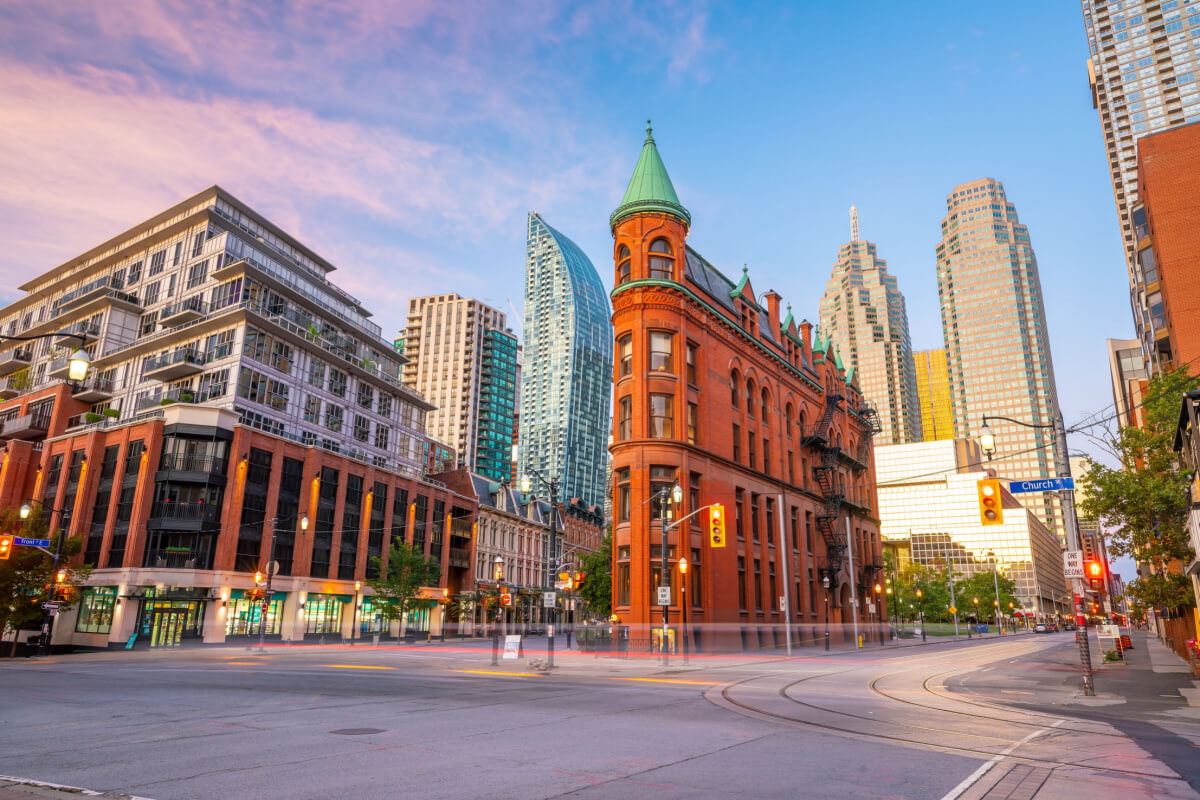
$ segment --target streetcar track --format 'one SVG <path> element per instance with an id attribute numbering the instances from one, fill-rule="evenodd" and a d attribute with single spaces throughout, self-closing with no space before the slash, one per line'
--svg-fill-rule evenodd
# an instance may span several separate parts
<path id="1" fill-rule="evenodd" d="M 1064 768 L 1074 768 L 1135 777 L 1186 782 L 1183 777 L 1101 766 L 1079 761 L 1052 759 L 1012 754 L 1004 755 L 993 751 L 970 747 L 932 743 L 915 738 L 883 733 L 856 730 L 827 723 L 818 722 L 758 708 L 733 698 L 730 691 L 755 680 L 760 680 L 762 676 L 755 676 L 721 687 L 719 694 L 723 701 L 753 714 L 778 719 L 789 723 L 822 729 L 853 737 L 858 736 L 895 742 L 930 749 L 969 754 L 976 757 L 982 756 L 989 760 L 998 757 L 1002 761 L 1025 763 L 1048 766 L 1053 770 Z M 831 672 L 807 677 L 787 684 L 778 690 L 780 695 L 791 702 L 823 710 L 836 716 L 846 716 L 880 724 L 896 724 L 877 719 L 860 717 L 850 713 L 824 709 L 797 700 L 786 693 L 791 687 L 815 678 L 839 673 Z M 985 720 L 998 721 L 993 718 L 959 712 Z M 1095 735 L 1090 731 L 1077 731 L 1073 732 Z M 704 694 L 711 699 L 711 689 Z M 948 733 L 961 734 L 955 730 Z M 1113 734 L 1098 734 L 1113 737 Z M 1121 735 L 1113 738 L 1128 738 Z"/>

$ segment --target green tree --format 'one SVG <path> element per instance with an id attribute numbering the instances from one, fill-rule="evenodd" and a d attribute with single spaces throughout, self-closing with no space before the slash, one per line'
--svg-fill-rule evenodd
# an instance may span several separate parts
<path id="1" fill-rule="evenodd" d="M 1173 445 L 1182 394 L 1200 386 L 1200 381 L 1181 368 L 1150 379 L 1143 396 L 1144 427 L 1124 427 L 1114 433 L 1088 433 L 1093 439 L 1104 445 L 1120 464 L 1114 469 L 1089 459 L 1080 487 L 1082 516 L 1099 519 L 1109 531 L 1109 553 L 1152 565 L 1152 572 L 1127 584 L 1128 595 L 1144 607 L 1161 607 L 1177 612 L 1195 603 L 1189 582 L 1177 566 L 1194 558 L 1186 529 L 1189 474 L 1178 469 Z"/>
<path id="2" fill-rule="evenodd" d="M 589 613 L 595 616 L 606 618 L 611 614 L 612 589 L 611 572 L 611 534 L 605 538 L 601 547 L 595 551 L 583 555 L 580 561 L 584 578 L 578 590 L 579 595 L 585 602 Z"/>
<path id="3" fill-rule="evenodd" d="M 366 581 L 375 591 L 374 600 L 379 603 L 380 612 L 383 618 L 389 621 L 401 620 L 411 610 L 427 606 L 429 601 L 419 598 L 422 587 L 436 585 L 440 577 L 440 566 L 417 549 L 399 540 L 393 540 L 385 569 L 377 556 L 371 560 L 378 566 L 378 577 Z"/>
<path id="4" fill-rule="evenodd" d="M 30 546 L 14 546 L 9 559 L 0 561 L 0 639 L 12 634 L 14 653 L 19 630 L 40 628 L 44 613 L 41 605 L 47 598 L 48 590 L 55 578 L 52 556 Z M 71 563 L 82 549 L 82 540 L 66 538 L 63 542 L 59 568 L 64 574 L 64 579 L 58 583 L 59 612 L 69 610 L 78 601 L 82 584 L 91 574 L 91 567 Z M 53 537 L 49 536 L 45 519 L 40 507 L 35 507 L 29 518 L 22 521 L 16 508 L 0 508 L 0 531 L 22 538 L 51 539 L 49 550 L 54 553 L 65 532 L 57 531 Z"/>
<path id="5" fill-rule="evenodd" d="M 997 584 L 999 589 L 999 606 L 1006 615 L 1009 611 L 1009 603 L 1013 604 L 1014 608 L 1020 605 L 1015 593 L 1015 581 L 1001 574 L 997 576 L 990 570 L 977 572 L 969 577 L 954 582 L 957 604 L 960 611 L 960 618 L 973 615 L 978 611 L 979 622 L 994 620 Z M 979 601 L 977 606 L 973 601 L 976 597 Z"/>

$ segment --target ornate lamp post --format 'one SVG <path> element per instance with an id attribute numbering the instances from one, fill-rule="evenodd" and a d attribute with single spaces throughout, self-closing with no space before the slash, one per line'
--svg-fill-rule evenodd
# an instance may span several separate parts
<path id="1" fill-rule="evenodd" d="M 681 555 L 678 563 L 681 579 L 681 590 L 680 597 L 681 611 L 682 645 L 684 664 L 689 664 L 689 647 L 687 627 L 687 598 L 686 596 L 688 563 L 687 558 Z"/>
<path id="2" fill-rule="evenodd" d="M 829 614 L 829 600 L 830 578 L 828 574 L 825 574 L 822 579 L 822 583 L 824 588 L 825 598 L 825 613 L 824 648 L 827 653 L 830 649 Z"/>
<path id="3" fill-rule="evenodd" d="M 926 634 L 924 617 L 923 594 L 922 589 L 918 587 L 915 592 L 918 602 L 918 607 L 920 618 L 922 641 L 926 641 Z"/>
<path id="4" fill-rule="evenodd" d="M 546 575 L 548 581 L 553 581 L 552 577 L 557 571 L 556 545 L 557 541 L 556 520 L 556 510 L 558 483 L 557 477 L 546 478 L 540 473 L 535 470 L 531 470 L 532 475 L 543 485 L 549 489 L 550 497 L 549 536 L 549 545 L 546 552 Z M 547 627 L 547 663 L 549 667 L 554 667 L 554 625 L 557 614 L 557 603 L 550 611 Z M 533 481 L 528 473 L 521 478 L 521 491 L 527 494 L 531 492 Z M 554 587 L 552 582 L 548 591 Z"/>
<path id="5" fill-rule="evenodd" d="M 498 665 L 499 633 L 500 606 L 501 584 L 503 577 L 503 560 L 498 554 L 494 560 L 494 572 L 493 574 L 496 586 L 495 599 L 496 597 L 496 613 L 492 628 L 492 656 L 491 665 Z"/>

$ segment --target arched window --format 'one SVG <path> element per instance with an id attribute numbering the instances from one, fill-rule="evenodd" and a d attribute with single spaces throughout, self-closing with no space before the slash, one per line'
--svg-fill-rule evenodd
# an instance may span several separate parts
<path id="1" fill-rule="evenodd" d="M 649 250 L 650 254 L 649 261 L 649 278 L 659 280 L 674 280 L 674 261 L 672 248 L 665 238 L 660 238 L 651 243 Z"/>
<path id="2" fill-rule="evenodd" d="M 769 424 L 768 416 L 769 398 L 769 391 L 764 387 L 761 393 L 761 414 L 764 425 Z"/>
<path id="3" fill-rule="evenodd" d="M 739 409 L 739 393 L 740 375 L 736 368 L 731 374 L 730 386 L 731 392 L 731 405 L 733 409 Z"/>
<path id="4" fill-rule="evenodd" d="M 618 250 L 617 282 L 618 286 L 630 280 L 631 276 L 631 254 L 628 246 L 622 245 Z"/>
<path id="5" fill-rule="evenodd" d="M 754 410 L 757 392 L 756 391 L 756 386 L 753 380 L 748 380 L 747 385 L 747 415 L 751 418 L 753 418 L 755 414 Z"/>
<path id="6" fill-rule="evenodd" d="M 785 436 L 790 438 L 792 434 L 792 426 L 794 413 L 794 409 L 791 403 L 788 403 L 785 411 Z"/>

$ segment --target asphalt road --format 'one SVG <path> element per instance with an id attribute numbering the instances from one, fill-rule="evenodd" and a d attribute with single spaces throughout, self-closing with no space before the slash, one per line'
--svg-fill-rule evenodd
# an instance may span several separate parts
<path id="1" fill-rule="evenodd" d="M 523 661 L 492 666 L 483 647 L 365 648 L 269 648 L 265 655 L 229 648 L 156 653 L 110 653 L 0 663 L 0 774 L 167 800 L 191 798 L 556 798 L 560 797 L 833 798 L 1057 797 L 1061 788 L 1086 786 L 1093 796 L 1199 797 L 1173 771 L 1105 722 L 1011 709 L 952 694 L 944 680 L 1002 661 L 1033 659 L 1066 643 L 1047 636 L 828 655 L 698 659 L 664 668 L 651 659 L 615 659 L 559 654 L 559 669 L 549 676 L 528 672 Z"/>

